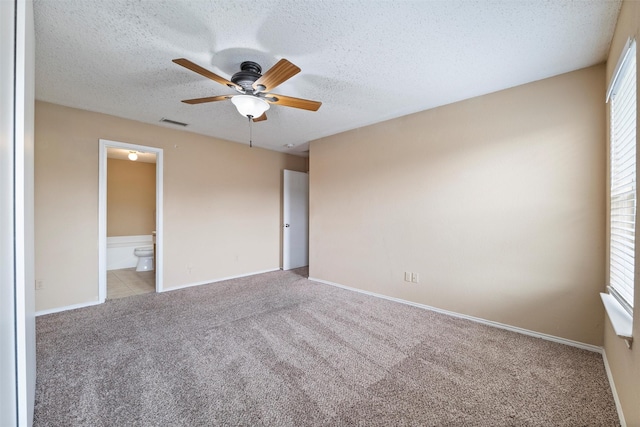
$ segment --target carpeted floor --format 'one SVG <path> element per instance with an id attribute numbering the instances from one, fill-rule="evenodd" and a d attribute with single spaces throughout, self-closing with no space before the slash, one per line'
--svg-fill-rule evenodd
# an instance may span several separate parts
<path id="1" fill-rule="evenodd" d="M 615 426 L 619 423 L 601 355 L 397 303 L 309 281 L 304 270 L 276 272 L 159 294 L 150 294 L 109 301 L 102 305 L 39 317 L 37 321 L 37 379 L 34 426 L 532 426 Z"/>

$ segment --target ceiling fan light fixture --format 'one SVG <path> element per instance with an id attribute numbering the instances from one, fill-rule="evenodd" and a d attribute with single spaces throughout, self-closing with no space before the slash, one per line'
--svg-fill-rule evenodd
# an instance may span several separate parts
<path id="1" fill-rule="evenodd" d="M 238 111 L 242 116 L 246 117 L 257 118 L 261 116 L 270 108 L 270 105 L 264 100 L 255 96 L 249 95 L 236 95 L 231 98 L 232 103 L 235 105 Z"/>

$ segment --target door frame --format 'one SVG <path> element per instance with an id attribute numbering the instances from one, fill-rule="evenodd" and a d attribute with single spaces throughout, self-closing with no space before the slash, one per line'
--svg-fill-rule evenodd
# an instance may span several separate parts
<path id="1" fill-rule="evenodd" d="M 163 149 L 153 147 L 108 140 L 99 139 L 99 214 L 98 238 L 99 274 L 99 303 L 105 303 L 107 294 L 107 148 L 120 148 L 132 151 L 141 151 L 156 154 L 156 254 L 155 277 L 155 289 L 157 293 L 163 292 L 163 180 Z"/>
<path id="2" fill-rule="evenodd" d="M 35 397 L 36 361 L 34 236 L 34 51 L 33 5 L 31 1 L 0 1 L 0 93 L 0 105 L 2 112 L 0 119 L 0 397 L 0 426 L 30 426 L 33 418 Z"/>

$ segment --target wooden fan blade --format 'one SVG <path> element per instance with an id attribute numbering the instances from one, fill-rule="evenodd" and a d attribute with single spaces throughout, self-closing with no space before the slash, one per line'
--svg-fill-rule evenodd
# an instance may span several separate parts
<path id="1" fill-rule="evenodd" d="M 322 104 L 321 102 L 298 98 L 273 94 L 268 94 L 265 98 L 266 101 L 272 104 L 280 105 L 290 107 L 312 111 L 317 111 Z"/>
<path id="2" fill-rule="evenodd" d="M 301 71 L 301 69 L 287 60 L 286 59 L 282 59 L 253 83 L 253 89 L 259 90 L 261 86 L 265 88 L 260 91 L 264 92 L 268 92 L 295 75 Z"/>
<path id="3" fill-rule="evenodd" d="M 234 95 L 219 95 L 221 96 L 217 96 L 201 98 L 194 99 L 184 100 L 182 102 L 193 105 L 194 104 L 198 104 L 225 100 L 229 99 Z"/>
<path id="4" fill-rule="evenodd" d="M 173 62 L 184 67 L 216 82 L 226 86 L 235 87 L 240 87 L 232 82 L 192 62 L 184 58 L 180 58 L 178 59 L 174 59 Z"/>
<path id="5" fill-rule="evenodd" d="M 258 122 L 267 120 L 267 118 L 266 113 L 263 113 L 260 117 L 256 118 L 253 119 L 253 122 Z"/>

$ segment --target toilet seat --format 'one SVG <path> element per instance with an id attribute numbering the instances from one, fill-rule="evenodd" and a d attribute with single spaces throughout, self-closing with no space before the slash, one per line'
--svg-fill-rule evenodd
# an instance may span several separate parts
<path id="1" fill-rule="evenodd" d="M 149 247 L 139 247 L 134 250 L 134 255 L 138 256 L 139 257 L 148 257 L 153 256 L 153 247 L 151 246 Z"/>

